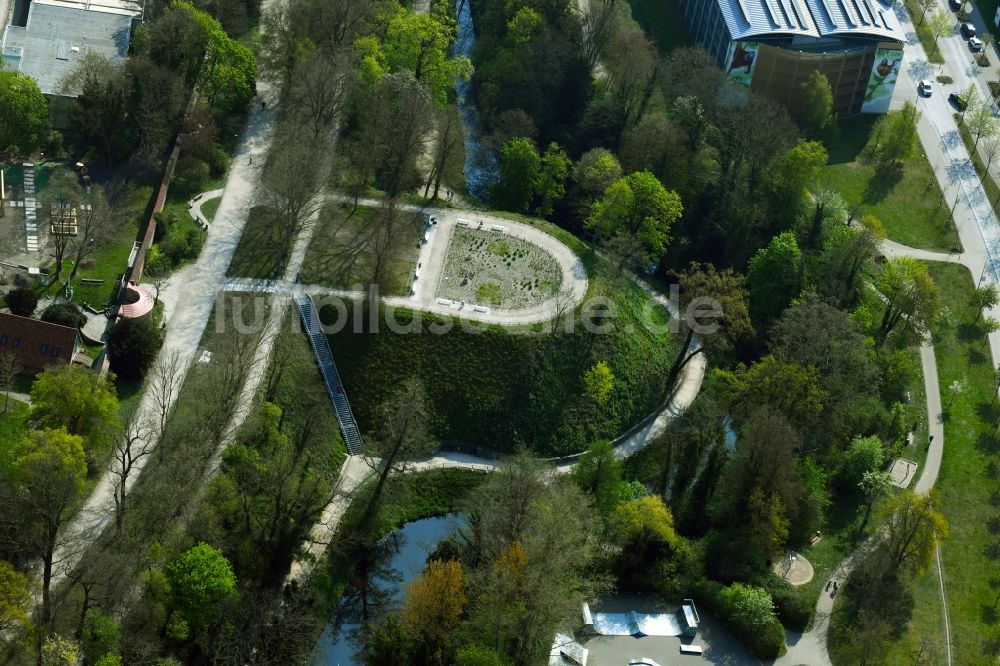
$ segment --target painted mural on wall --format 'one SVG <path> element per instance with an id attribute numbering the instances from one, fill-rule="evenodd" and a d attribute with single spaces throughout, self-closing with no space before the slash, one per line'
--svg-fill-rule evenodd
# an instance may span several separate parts
<path id="1" fill-rule="evenodd" d="M 749 87 L 752 81 L 753 74 L 757 61 L 760 44 L 756 42 L 747 42 L 735 41 L 730 44 L 729 52 L 727 58 L 727 75 L 730 80 L 744 86 Z"/>
<path id="2" fill-rule="evenodd" d="M 880 48 L 876 50 L 872 71 L 870 76 L 861 110 L 866 113 L 886 113 L 889 109 L 891 99 L 903 58 L 903 50 L 894 48 Z"/>

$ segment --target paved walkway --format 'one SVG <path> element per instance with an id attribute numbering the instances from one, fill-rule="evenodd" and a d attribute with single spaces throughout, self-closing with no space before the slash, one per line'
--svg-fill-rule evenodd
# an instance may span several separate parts
<path id="1" fill-rule="evenodd" d="M 308 577 L 317 562 L 321 560 L 355 492 L 373 471 L 363 456 L 349 456 L 342 469 L 333 500 L 323 511 L 320 520 L 313 528 L 302 555 L 294 561 L 285 582 L 300 581 Z M 685 366 L 677 386 L 670 398 L 645 425 L 614 441 L 615 458 L 623 459 L 634 454 L 659 437 L 670 422 L 690 406 L 699 393 L 707 368 L 707 361 L 704 354 L 699 354 Z M 461 468 L 488 472 L 497 469 L 498 461 L 463 453 L 441 452 L 435 455 L 413 463 L 408 470 L 415 472 L 444 468 Z M 637 278 L 632 278 L 656 300 L 671 310 L 672 317 L 678 315 L 670 301 Z M 561 474 L 569 473 L 574 466 L 574 462 L 564 462 L 556 465 L 556 471 Z"/>
<path id="2" fill-rule="evenodd" d="M 250 155 L 263 160 L 269 150 L 273 136 L 276 91 L 272 92 L 266 81 L 259 80 L 258 93 L 270 102 L 265 111 L 254 105 L 233 161 L 220 205 L 204 246 L 196 262 L 185 266 L 172 276 L 169 286 L 162 291 L 160 299 L 164 304 L 167 332 L 159 359 L 166 359 L 173 352 L 178 353 L 185 375 L 199 343 L 221 285 L 225 282 L 225 274 L 246 222 L 253 196 L 259 185 L 259 171 L 248 166 Z M 109 469 L 98 482 L 90 496 L 64 531 L 54 557 L 53 588 L 59 585 L 76 566 L 89 546 L 112 521 L 114 514 L 114 476 Z M 142 397 L 137 408 L 137 416 L 156 421 L 153 417 L 157 412 L 152 396 L 147 392 Z M 126 488 L 133 487 L 150 456 L 136 460 Z M 264 10 L 267 6 L 287 0 L 264 0 Z M 158 439 L 154 436 L 147 445 L 154 448 Z"/>
<path id="3" fill-rule="evenodd" d="M 207 229 L 211 221 L 202 211 L 203 204 L 208 201 L 222 196 L 225 192 L 225 188 L 220 188 L 198 194 L 188 202 L 188 208 L 189 212 L 192 216 L 203 228 Z"/>

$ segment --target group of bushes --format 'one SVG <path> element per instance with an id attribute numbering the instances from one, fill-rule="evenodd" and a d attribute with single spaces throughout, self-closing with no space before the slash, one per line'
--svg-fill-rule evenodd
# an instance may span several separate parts
<path id="1" fill-rule="evenodd" d="M 206 233 L 190 219 L 184 219 L 175 209 L 168 209 L 156 215 L 157 224 L 156 243 L 151 246 L 146 256 L 146 269 L 151 276 L 163 275 L 197 257 L 205 241 Z"/>
<path id="2" fill-rule="evenodd" d="M 695 585 L 693 592 L 695 600 L 719 618 L 734 635 L 749 648 L 758 659 L 774 659 L 785 652 L 785 633 L 776 613 L 774 600 L 769 592 L 763 588 L 736 583 L 726 586 L 714 581 L 702 580 Z"/>

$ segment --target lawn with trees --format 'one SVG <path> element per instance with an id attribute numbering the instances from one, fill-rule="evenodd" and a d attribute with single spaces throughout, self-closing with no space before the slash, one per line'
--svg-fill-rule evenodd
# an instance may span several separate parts
<path id="1" fill-rule="evenodd" d="M 891 113 L 882 120 L 874 120 L 865 116 L 841 122 L 840 138 L 831 145 L 830 164 L 821 170 L 821 179 L 825 186 L 839 193 L 854 216 L 872 215 L 879 219 L 890 239 L 914 247 L 952 252 L 962 250 L 950 213 L 952 201 L 944 201 L 933 172 L 914 134 L 899 147 L 893 147 L 891 126 L 900 115 Z M 888 160 L 878 156 L 882 150 L 901 153 Z"/>

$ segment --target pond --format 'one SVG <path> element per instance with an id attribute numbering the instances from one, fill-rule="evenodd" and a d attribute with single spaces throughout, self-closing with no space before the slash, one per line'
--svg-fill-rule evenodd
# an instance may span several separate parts
<path id="1" fill-rule="evenodd" d="M 454 530 L 458 518 L 454 513 L 410 522 L 382 541 L 377 547 L 372 559 L 369 600 L 396 607 L 402 599 L 405 585 L 423 570 L 429 553 Z M 340 623 L 336 617 L 327 625 L 314 650 L 309 666 L 352 666 L 357 663 L 354 656 L 357 647 L 352 637 L 359 627 L 360 604 L 347 593 L 339 605 Z"/>

